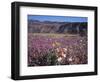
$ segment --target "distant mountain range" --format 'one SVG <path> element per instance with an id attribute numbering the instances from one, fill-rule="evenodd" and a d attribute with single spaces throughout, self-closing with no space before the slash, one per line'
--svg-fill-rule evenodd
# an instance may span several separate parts
<path id="1" fill-rule="evenodd" d="M 87 22 L 58 22 L 54 21 L 56 22 L 48 21 L 44 21 L 32 20 L 28 20 L 28 32 L 31 33 L 85 33 L 86 35 L 87 31 Z"/>

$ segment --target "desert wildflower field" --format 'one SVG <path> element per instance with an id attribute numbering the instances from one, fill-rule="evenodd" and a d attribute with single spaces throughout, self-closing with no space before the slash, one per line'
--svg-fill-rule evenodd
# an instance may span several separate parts
<path id="1" fill-rule="evenodd" d="M 65 65 L 80 64 L 87 64 L 87 38 L 85 36 L 83 37 L 77 35 L 63 34 L 40 34 L 42 33 L 35 34 L 29 33 L 28 36 L 28 65 L 31 66 L 42 66 L 57 65 Z"/>

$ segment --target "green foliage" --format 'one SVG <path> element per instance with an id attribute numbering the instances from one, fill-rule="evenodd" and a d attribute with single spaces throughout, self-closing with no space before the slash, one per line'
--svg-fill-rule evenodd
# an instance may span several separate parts
<path id="1" fill-rule="evenodd" d="M 46 55 L 47 64 L 50 65 L 56 65 L 57 63 L 57 57 L 55 52 L 51 52 Z"/>

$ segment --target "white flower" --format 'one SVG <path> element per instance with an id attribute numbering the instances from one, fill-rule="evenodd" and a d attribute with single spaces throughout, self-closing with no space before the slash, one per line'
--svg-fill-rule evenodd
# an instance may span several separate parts
<path id="1" fill-rule="evenodd" d="M 72 57 L 71 57 L 67 60 L 72 61 L 73 61 Z"/>
<path id="2" fill-rule="evenodd" d="M 59 63 L 62 59 L 62 57 L 60 57 L 56 60 L 58 60 Z"/>
<path id="3" fill-rule="evenodd" d="M 66 56 L 66 54 L 63 54 L 64 59 Z"/>
<path id="4" fill-rule="evenodd" d="M 59 52 L 59 48 L 57 48 L 56 51 Z"/>
<path id="5" fill-rule="evenodd" d="M 82 40 L 79 41 L 82 42 Z"/>
<path id="6" fill-rule="evenodd" d="M 66 50 L 67 52 L 67 48 L 63 48 L 65 52 Z"/>

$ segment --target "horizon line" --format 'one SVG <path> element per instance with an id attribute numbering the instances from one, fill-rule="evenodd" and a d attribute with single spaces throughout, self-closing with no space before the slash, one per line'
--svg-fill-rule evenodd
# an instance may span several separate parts
<path id="1" fill-rule="evenodd" d="M 67 16 L 58 16 L 44 15 L 28 15 L 28 20 L 35 20 L 43 22 L 45 21 L 58 22 L 88 22 L 88 18 L 86 17 L 81 17 Z"/>

